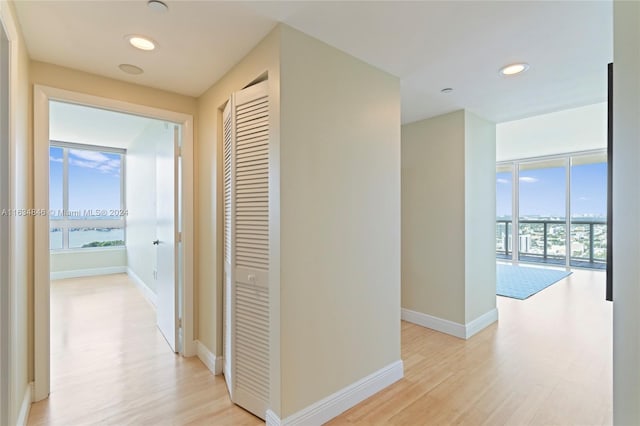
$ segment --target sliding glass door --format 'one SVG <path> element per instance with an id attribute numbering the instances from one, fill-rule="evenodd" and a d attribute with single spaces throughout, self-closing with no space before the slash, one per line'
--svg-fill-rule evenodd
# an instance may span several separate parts
<path id="1" fill-rule="evenodd" d="M 496 178 L 496 214 L 497 218 L 496 229 L 496 254 L 498 258 L 509 259 L 512 255 L 512 242 L 513 224 L 512 220 L 513 214 L 513 164 L 508 164 L 497 167 Z"/>
<path id="2" fill-rule="evenodd" d="M 606 269 L 607 245 L 607 160 L 606 153 L 571 158 L 571 266 L 583 266 L 601 269 Z"/>
<path id="3" fill-rule="evenodd" d="M 519 164 L 519 235 L 518 240 L 519 260 L 526 261 L 551 263 L 564 265 L 566 260 L 566 160 L 562 159 L 540 161 L 523 163 Z"/>
<path id="4" fill-rule="evenodd" d="M 601 269 L 606 269 L 607 241 L 606 211 L 607 183 L 607 153 L 603 150 L 542 158 L 510 161 L 497 164 L 496 173 L 496 258 L 509 260 Z"/>

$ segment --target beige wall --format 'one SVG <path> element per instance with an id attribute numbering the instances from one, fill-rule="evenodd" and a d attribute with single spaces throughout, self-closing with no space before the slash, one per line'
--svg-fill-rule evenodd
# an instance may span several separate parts
<path id="1" fill-rule="evenodd" d="M 229 72 L 198 99 L 198 115 L 200 119 L 197 127 L 198 141 L 196 152 L 197 172 L 196 176 L 197 234 L 196 251 L 203 254 L 196 271 L 199 283 L 198 340 L 216 355 L 222 355 L 222 181 L 221 155 L 222 151 L 221 134 L 221 109 L 232 93 L 242 89 L 263 73 L 268 72 L 271 114 L 271 145 L 277 144 L 279 132 L 278 128 L 279 122 L 279 29 L 275 29 Z M 272 282 L 277 282 L 276 277 L 277 270 L 272 272 Z M 272 305 L 277 308 L 277 298 Z M 276 327 L 272 320 L 272 327 Z"/>
<path id="2" fill-rule="evenodd" d="M 465 110 L 465 290 L 465 324 L 496 308 L 495 228 L 496 191 L 495 176 L 496 141 L 496 125 Z"/>
<path id="3" fill-rule="evenodd" d="M 457 111 L 452 113 L 402 126 L 402 307 L 414 311 L 424 313 L 461 324 L 465 324 L 465 270 L 464 265 L 465 223 L 465 111 Z"/>
<path id="4" fill-rule="evenodd" d="M 402 308 L 464 325 L 496 308 L 495 280 L 495 125 L 463 110 L 402 126 Z"/>
<path id="5" fill-rule="evenodd" d="M 280 168 L 281 274 L 280 286 L 282 399 L 281 417 L 285 417 L 400 359 L 400 105 L 399 80 L 323 43 L 290 28 L 282 27 Z"/>
<path id="6" fill-rule="evenodd" d="M 30 191 L 31 179 L 30 117 L 29 110 L 29 58 L 19 26 L 13 4 L 3 1 L 0 4 L 0 12 L 10 43 L 10 96 L 9 100 L 10 122 L 9 129 L 11 136 L 9 141 L 12 151 L 10 160 L 12 164 L 11 199 L 11 207 L 20 209 L 31 207 L 31 195 Z M 15 424 L 22 401 L 28 389 L 29 377 L 29 312 L 27 308 L 31 296 L 29 283 L 32 278 L 31 268 L 32 262 L 29 256 L 29 249 L 31 218 L 17 217 L 13 219 L 11 249 L 13 256 L 11 260 L 12 273 L 10 280 L 11 293 L 12 298 L 10 302 L 14 308 L 11 313 L 10 352 L 10 390 L 13 398 L 9 403 L 9 423 Z"/>
<path id="7" fill-rule="evenodd" d="M 124 268 L 127 264 L 126 252 L 124 248 L 110 248 L 108 249 L 93 249 L 75 250 L 71 252 L 64 251 L 56 252 L 52 252 L 50 256 L 50 271 L 52 274 L 79 271 L 92 269 L 115 268 Z"/>
<path id="8" fill-rule="evenodd" d="M 196 118 L 196 99 L 191 97 L 112 79 L 76 70 L 38 61 L 31 61 L 31 83 L 63 89 L 138 104 L 192 115 Z"/>
<path id="9" fill-rule="evenodd" d="M 613 300 L 613 420 L 616 425 L 640 425 L 640 311 L 637 307 L 640 303 L 640 234 L 640 175 L 639 171 L 640 149 L 640 2 L 614 1 L 614 109 L 613 208 Z"/>
<path id="10" fill-rule="evenodd" d="M 585 106 L 497 124 L 496 151 L 496 161 L 502 161 L 588 150 L 606 148 L 607 138 L 607 103 L 598 103 Z"/>
<path id="11" fill-rule="evenodd" d="M 198 270 L 200 282 L 199 340 L 217 355 L 222 354 L 221 199 L 214 194 L 221 194 L 221 109 L 231 93 L 240 89 L 265 72 L 269 72 L 271 147 L 271 262 L 270 281 L 272 344 L 271 409 L 283 418 L 399 359 L 399 165 L 399 84 L 396 79 L 285 26 L 279 26 L 234 68 L 199 99 L 198 194 L 199 253 L 209 253 L 210 262 L 201 261 Z M 281 145 L 286 132 L 287 146 Z M 286 69 L 286 80 L 279 77 Z M 286 96 L 286 107 L 280 100 Z"/>

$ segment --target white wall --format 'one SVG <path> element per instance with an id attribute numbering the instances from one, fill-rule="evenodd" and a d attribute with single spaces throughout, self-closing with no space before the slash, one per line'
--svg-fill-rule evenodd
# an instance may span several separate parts
<path id="1" fill-rule="evenodd" d="M 280 216 L 280 279 L 282 402 L 281 417 L 286 417 L 400 360 L 400 87 L 398 79 L 285 25 L 282 29 L 281 51 Z"/>
<path id="2" fill-rule="evenodd" d="M 404 317 L 464 338 L 478 329 L 471 330 L 470 323 L 485 314 L 494 316 L 483 323 L 483 327 L 494 321 L 496 313 L 495 270 L 495 125 L 461 109 L 455 112 L 402 126 L 402 308 L 408 310 Z"/>
<path id="3" fill-rule="evenodd" d="M 465 115 L 465 293 L 465 324 L 472 321 L 496 308 L 495 226 L 496 193 L 495 174 L 496 125 L 467 111 Z"/>
<path id="4" fill-rule="evenodd" d="M 550 113 L 513 121 L 496 124 L 496 160 L 501 161 L 534 157 L 572 152 L 607 148 L 607 103 L 599 103 L 581 107 Z M 603 79 L 605 77 L 603 64 Z"/>
<path id="5" fill-rule="evenodd" d="M 128 268 L 151 290 L 155 292 L 155 281 L 154 272 L 157 267 L 156 248 L 152 243 L 156 238 L 156 149 L 156 144 L 161 143 L 173 144 L 173 127 L 161 121 L 155 120 L 149 120 L 149 124 L 141 134 L 131 143 L 127 150 L 126 167 L 126 205 L 128 210 L 126 239 Z"/>
<path id="6" fill-rule="evenodd" d="M 614 64 L 613 193 L 613 312 L 613 420 L 616 425 L 640 425 L 640 309 L 640 227 L 640 37 L 640 2 L 614 1 Z"/>
<path id="7" fill-rule="evenodd" d="M 115 248 L 95 249 L 85 249 L 69 251 L 55 251 L 50 253 L 50 267 L 51 279 L 58 279 L 92 275 L 96 275 L 125 272 L 127 263 L 126 253 L 124 247 L 113 247 Z"/>

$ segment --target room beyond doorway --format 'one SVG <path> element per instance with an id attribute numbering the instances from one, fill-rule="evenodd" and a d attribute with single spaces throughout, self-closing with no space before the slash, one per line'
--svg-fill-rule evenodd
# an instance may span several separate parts
<path id="1" fill-rule="evenodd" d="M 181 146 L 174 149 L 175 145 L 171 145 L 171 150 L 181 157 L 174 162 L 178 182 L 182 192 L 181 196 L 172 195 L 171 205 L 179 205 L 182 213 L 173 215 L 178 225 L 175 241 L 180 241 L 182 253 L 183 267 L 177 268 L 178 274 L 171 284 L 173 289 L 179 280 L 182 284 L 182 291 L 176 294 L 174 298 L 181 311 L 181 324 L 180 330 L 184 344 L 179 350 L 182 355 L 189 356 L 194 355 L 193 322 L 193 182 L 193 118 L 189 115 L 64 90 L 41 86 L 35 86 L 34 91 L 34 196 L 35 206 L 44 211 L 48 211 L 49 203 L 49 167 L 50 157 L 49 146 L 50 120 L 51 116 L 50 101 L 78 105 L 82 105 L 174 123 L 179 126 L 179 130 L 171 132 L 180 140 Z M 36 267 L 34 273 L 35 282 L 34 301 L 35 326 L 34 345 L 34 399 L 38 401 L 48 397 L 50 388 L 50 285 L 50 245 L 49 241 L 50 231 L 49 217 L 45 215 L 35 216 L 35 247 L 34 254 Z M 174 315 L 174 332 L 178 336 L 178 317 Z M 165 265 L 171 262 L 161 262 Z"/>

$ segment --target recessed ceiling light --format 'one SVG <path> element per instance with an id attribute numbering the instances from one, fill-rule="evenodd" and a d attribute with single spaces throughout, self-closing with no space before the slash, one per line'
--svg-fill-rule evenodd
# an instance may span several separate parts
<path id="1" fill-rule="evenodd" d="M 451 93 L 453 90 L 453 88 L 448 87 L 446 88 L 441 89 L 441 92 L 444 93 Z"/>
<path id="2" fill-rule="evenodd" d="M 149 0 L 147 3 L 148 7 L 153 10 L 159 12 L 165 12 L 169 9 L 168 8 L 167 4 L 161 1 L 157 0 Z"/>
<path id="3" fill-rule="evenodd" d="M 119 69 L 126 73 L 134 75 L 138 75 L 143 73 L 144 72 L 142 68 L 136 66 L 131 64 L 121 64 L 117 67 L 119 67 Z"/>
<path id="4" fill-rule="evenodd" d="M 156 47 L 156 43 L 152 40 L 146 37 L 138 35 L 129 35 L 125 37 L 132 46 L 138 49 L 146 51 L 153 51 Z"/>
<path id="5" fill-rule="evenodd" d="M 523 72 L 529 69 L 529 65 L 526 63 L 515 63 L 502 67 L 499 72 L 503 75 L 515 75 Z"/>

